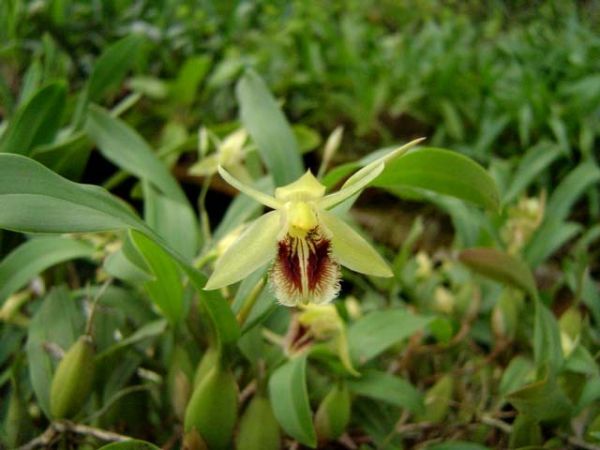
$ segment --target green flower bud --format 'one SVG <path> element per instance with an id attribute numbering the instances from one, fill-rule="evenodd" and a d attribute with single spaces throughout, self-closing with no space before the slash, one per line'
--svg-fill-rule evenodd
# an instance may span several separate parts
<path id="1" fill-rule="evenodd" d="M 69 418 L 75 415 L 85 403 L 92 389 L 95 369 L 95 351 L 90 336 L 84 335 L 79 338 L 64 355 L 57 368 L 52 381 L 50 393 L 50 412 L 52 417 L 56 419 Z"/>
<path id="2" fill-rule="evenodd" d="M 436 382 L 427 392 L 425 398 L 425 409 L 424 413 L 418 416 L 418 421 L 429 422 L 440 422 L 444 420 L 448 412 L 453 393 L 453 381 L 451 375 L 445 375 Z"/>
<path id="3" fill-rule="evenodd" d="M 33 430 L 31 419 L 28 413 L 16 381 L 13 378 L 12 389 L 4 423 L 5 439 L 5 444 L 10 448 L 16 448 L 29 438 Z"/>
<path id="4" fill-rule="evenodd" d="M 183 439 L 183 450 L 208 450 L 208 446 L 195 428 L 190 431 L 185 433 Z"/>
<path id="5" fill-rule="evenodd" d="M 175 414 L 179 420 L 183 421 L 185 410 L 191 394 L 192 385 L 191 384 L 193 368 L 188 355 L 183 348 L 176 346 L 173 350 L 171 361 L 169 367 L 167 379 L 170 400 Z"/>
<path id="6" fill-rule="evenodd" d="M 189 441 L 194 437 L 196 442 L 204 442 L 209 449 L 216 450 L 227 448 L 231 440 L 237 416 L 238 398 L 238 391 L 235 378 L 231 372 L 217 365 L 205 375 L 195 388 L 186 410 L 184 428 Z M 197 437 L 193 436 L 194 429 L 198 433 Z M 196 447 L 188 447 L 192 450 Z"/>
<path id="7" fill-rule="evenodd" d="M 194 375 L 193 384 L 196 388 L 204 378 L 216 365 L 220 364 L 220 353 L 219 348 L 215 346 L 210 346 L 206 351 L 202 357 Z"/>
<path id="8" fill-rule="evenodd" d="M 345 384 L 335 385 L 322 401 L 318 408 L 314 419 L 317 436 L 320 442 L 327 442 L 338 438 L 345 431 L 350 419 L 351 405 L 349 392 Z"/>
<path id="9" fill-rule="evenodd" d="M 492 310 L 491 321 L 492 330 L 497 338 L 513 340 L 514 339 L 517 329 L 519 321 L 519 315 L 521 307 L 521 299 L 515 296 L 514 292 L 506 290 Z"/>
<path id="10" fill-rule="evenodd" d="M 279 425 L 275 417 L 269 400 L 264 395 L 256 395 L 249 404 L 241 418 L 236 448 L 238 450 L 278 450 L 280 447 L 280 434 Z"/>
<path id="11" fill-rule="evenodd" d="M 576 306 L 572 306 L 564 312 L 560 318 L 559 323 L 559 327 L 562 332 L 566 333 L 571 340 L 576 341 L 580 335 L 583 323 L 583 318 L 581 313 Z"/>

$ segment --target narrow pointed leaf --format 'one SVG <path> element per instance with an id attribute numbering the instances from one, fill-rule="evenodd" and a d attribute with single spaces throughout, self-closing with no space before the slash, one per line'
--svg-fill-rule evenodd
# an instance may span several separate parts
<path id="1" fill-rule="evenodd" d="M 84 242 L 62 237 L 45 237 L 33 239 L 19 246 L 3 259 L 0 265 L 0 306 L 5 299 L 17 290 L 24 286 L 27 282 L 40 273 L 53 265 L 76 258 L 90 258 L 94 252 L 94 248 L 89 244 Z"/>
<path id="2" fill-rule="evenodd" d="M 152 274 L 154 279 L 145 283 L 145 287 L 149 295 L 156 305 L 164 315 L 172 324 L 176 324 L 181 318 L 183 314 L 183 291 L 179 267 L 176 261 L 164 250 L 152 240 L 140 232 L 132 231 L 129 236 L 136 248 L 144 259 Z"/>
<path id="3" fill-rule="evenodd" d="M 0 139 L 0 153 L 11 153 L 29 155 L 36 146 L 49 143 L 53 140 L 59 128 L 66 99 L 66 88 L 63 82 L 58 82 L 49 85 L 38 91 L 27 103 L 20 107 L 10 121 L 6 130 Z"/>
<path id="4" fill-rule="evenodd" d="M 563 362 L 563 357 L 560 333 L 558 323 L 552 312 L 540 302 L 536 302 L 535 309 L 533 346 L 534 348 L 534 358 L 538 372 L 548 369 L 551 374 L 556 374 Z"/>
<path id="5" fill-rule="evenodd" d="M 107 92 L 119 86 L 127 72 L 131 67 L 143 42 L 142 36 L 138 35 L 130 35 L 118 41 L 107 47 L 96 61 L 89 80 L 88 93 L 90 101 L 100 101 Z"/>
<path id="6" fill-rule="evenodd" d="M 273 177 L 277 186 L 281 186 L 292 182 L 301 176 L 304 171 L 299 149 L 293 132 L 283 113 L 262 79 L 256 72 L 249 70 L 243 76 L 237 84 L 236 93 L 240 108 L 241 121 L 251 136 L 261 156 Z"/>
<path id="7" fill-rule="evenodd" d="M 193 285 L 205 310 L 209 316 L 218 338 L 223 345 L 232 344 L 236 342 L 240 336 L 240 328 L 231 308 L 223 296 L 218 292 L 214 292 L 203 290 L 206 283 L 206 276 L 190 266 L 181 266 L 186 273 L 190 281 Z"/>
<path id="8" fill-rule="evenodd" d="M 519 164 L 513 177 L 509 187 L 503 197 L 503 203 L 507 204 L 515 200 L 524 190 L 528 185 L 534 181 L 537 176 L 562 154 L 557 145 L 544 143 L 533 147 L 526 152 Z"/>
<path id="9" fill-rule="evenodd" d="M 195 214 L 191 207 L 185 203 L 174 200 L 163 194 L 156 189 L 148 182 L 143 182 L 144 200 L 144 218 L 146 222 L 173 249 L 190 261 L 197 255 L 199 244 L 199 232 Z"/>
<path id="10" fill-rule="evenodd" d="M 127 228 L 135 228 L 152 233 L 148 228 L 133 212 L 129 206 L 100 187 L 74 183 L 58 175 L 31 159 L 18 155 L 0 154 L 0 227 L 23 232 L 88 232 L 113 230 Z"/>
<path id="11" fill-rule="evenodd" d="M 157 156 L 141 136 L 124 122 L 111 116 L 108 112 L 99 107 L 93 105 L 89 108 L 86 126 L 86 131 L 105 157 L 118 166 L 141 179 L 146 179 L 155 186 L 163 193 L 172 199 L 187 204 L 187 199 L 180 186 L 175 180 L 166 166 Z"/>
<path id="12" fill-rule="evenodd" d="M 55 362 L 44 346 L 48 343 L 53 343 L 64 349 L 68 349 L 83 331 L 84 323 L 83 315 L 77 304 L 65 289 L 60 288 L 51 291 L 44 299 L 40 307 L 34 315 L 28 328 L 28 336 L 26 346 L 26 350 L 32 387 L 39 405 L 46 415 L 50 416 L 49 406 L 50 388 Z"/>
<path id="13" fill-rule="evenodd" d="M 581 164 L 564 178 L 549 198 L 546 210 L 547 210 L 550 218 L 555 221 L 563 220 L 567 218 L 572 207 L 580 196 L 592 185 L 600 182 L 600 169 L 595 163 L 588 161 Z"/>

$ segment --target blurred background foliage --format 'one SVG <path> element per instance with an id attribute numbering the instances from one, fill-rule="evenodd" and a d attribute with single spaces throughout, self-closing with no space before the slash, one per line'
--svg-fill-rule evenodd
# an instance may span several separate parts
<path id="1" fill-rule="evenodd" d="M 483 211 L 446 188 L 423 190 L 409 183 L 385 187 L 386 193 L 367 192 L 351 211 L 353 220 L 364 227 L 393 264 L 395 278 L 390 282 L 347 274 L 342 298 L 323 316 L 333 331 L 307 313 L 275 307 L 270 293 L 260 285 L 261 271 L 224 296 L 232 306 L 225 312 L 196 305 L 202 278 L 182 286 L 179 262 L 142 234 L 109 232 L 38 238 L 0 230 L 1 396 L 2 441 L 8 449 L 24 444 L 49 427 L 51 382 L 62 353 L 79 341 L 93 315 L 97 378 L 90 398 L 75 420 L 89 430 L 57 424 L 48 444 L 60 448 L 98 448 L 103 440 L 92 428 L 141 438 L 172 449 L 178 444 L 187 400 L 202 363 L 212 365 L 215 333 L 228 342 L 228 365 L 241 392 L 240 419 L 234 419 L 237 448 L 277 448 L 297 442 L 324 448 L 448 449 L 513 448 L 597 448 L 600 444 L 600 322 L 599 265 L 600 5 L 597 1 L 417 1 L 333 0 L 326 3 L 301 1 L 1 0 L 0 11 L 0 153 L 18 153 L 38 161 L 70 180 L 101 185 L 143 212 L 144 223 L 113 206 L 115 217 L 138 231 L 153 230 L 187 260 L 206 270 L 232 233 L 261 211 L 242 196 L 229 203 L 233 191 L 212 175 L 218 162 L 267 191 L 287 174 L 272 167 L 251 116 L 260 112 L 247 94 L 262 84 L 247 73 L 259 73 L 293 127 L 293 147 L 314 172 L 326 160 L 325 185 L 334 186 L 370 152 L 426 135 L 428 146 L 454 149 L 484 165 L 499 188 L 500 211 Z M 212 330 L 214 317 L 230 319 L 234 311 L 242 330 Z M 242 304 L 255 293 L 258 297 L 251 313 Z M 264 436 L 253 436 L 257 421 L 270 431 Z M 43 219 L 37 227 L 20 231 L 46 231 Z M 310 358 L 296 350 L 310 346 Z M 262 446 L 244 447 L 244 442 L 263 442 Z"/>

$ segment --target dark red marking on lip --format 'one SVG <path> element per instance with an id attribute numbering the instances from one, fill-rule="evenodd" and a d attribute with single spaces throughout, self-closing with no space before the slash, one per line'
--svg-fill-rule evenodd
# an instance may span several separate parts
<path id="1" fill-rule="evenodd" d="M 325 303 L 332 300 L 337 294 L 339 287 L 340 270 L 339 265 L 331 255 L 331 242 L 320 231 L 317 227 L 309 232 L 302 238 L 286 235 L 278 244 L 277 256 L 270 273 L 271 282 L 275 289 L 276 296 L 281 303 L 290 306 L 308 302 Z M 302 260 L 303 256 L 306 257 L 306 261 Z"/>
<path id="2" fill-rule="evenodd" d="M 311 250 L 309 255 L 307 275 L 308 275 L 308 287 L 311 291 L 315 290 L 323 279 L 328 279 L 330 276 L 330 272 L 332 263 L 330 259 L 330 241 L 326 239 L 322 238 L 317 240 L 312 241 L 314 250 Z"/>
<path id="3" fill-rule="evenodd" d="M 296 290 L 301 291 L 302 288 L 300 262 L 298 253 L 294 252 L 292 238 L 287 237 L 278 243 L 278 252 L 277 261 L 286 281 Z"/>

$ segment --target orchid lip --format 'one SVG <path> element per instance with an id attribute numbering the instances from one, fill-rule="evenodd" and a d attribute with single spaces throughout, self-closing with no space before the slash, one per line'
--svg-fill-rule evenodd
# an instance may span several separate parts
<path id="1" fill-rule="evenodd" d="M 296 237 L 288 234 L 278 242 L 277 254 L 270 272 L 271 284 L 276 297 L 280 303 L 290 306 L 311 303 L 321 304 L 328 303 L 336 297 L 339 291 L 339 282 L 341 274 L 339 263 L 332 257 L 331 242 L 319 228 L 315 227 L 307 233 L 305 237 Z"/>

